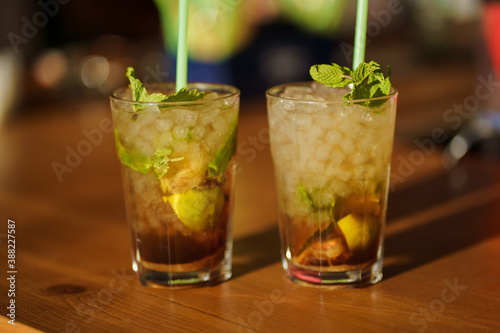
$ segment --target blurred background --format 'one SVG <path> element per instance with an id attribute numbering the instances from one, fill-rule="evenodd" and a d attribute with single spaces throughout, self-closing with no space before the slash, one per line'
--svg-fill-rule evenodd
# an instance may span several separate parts
<path id="1" fill-rule="evenodd" d="M 72 108 L 52 108 L 53 105 L 105 99 L 113 89 L 126 85 L 125 70 L 127 66 L 135 67 L 137 76 L 145 82 L 175 81 L 175 53 L 177 22 L 177 1 L 169 0 L 142 1 L 54 0 L 25 1 L 3 0 L 3 9 L 0 15 L 0 117 L 14 119 L 33 113 L 72 112 Z M 190 55 L 188 81 L 222 82 L 238 86 L 242 92 L 242 111 L 246 112 L 246 105 L 264 104 L 264 91 L 273 85 L 295 81 L 309 80 L 308 69 L 313 64 L 335 62 L 345 66 L 351 66 L 354 31 L 356 1 L 340 0 L 191 0 L 188 43 Z M 407 139 L 429 135 L 429 130 L 439 125 L 447 131 L 457 132 L 465 126 L 465 121 L 458 129 L 443 120 L 443 113 L 475 92 L 481 75 L 486 79 L 499 68 L 499 38 L 494 31 L 498 31 L 498 2 L 475 0 L 371 0 L 368 16 L 367 58 L 392 67 L 394 84 L 400 92 L 399 111 L 406 116 L 398 118 L 398 133 Z M 498 109 L 497 93 L 490 98 L 481 100 L 473 112 L 483 109 Z"/>

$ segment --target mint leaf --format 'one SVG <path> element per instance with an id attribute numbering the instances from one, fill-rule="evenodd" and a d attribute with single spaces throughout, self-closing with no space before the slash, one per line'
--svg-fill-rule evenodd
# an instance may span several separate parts
<path id="1" fill-rule="evenodd" d="M 153 169 L 158 178 L 161 178 L 167 173 L 169 165 L 168 165 L 170 160 L 169 156 L 172 152 L 172 149 L 168 147 L 161 147 L 163 148 L 159 148 L 155 151 L 152 163 L 153 163 Z"/>
<path id="2" fill-rule="evenodd" d="M 201 98 L 208 93 L 206 92 L 200 92 L 199 90 L 195 89 L 189 90 L 186 88 L 181 88 L 177 93 L 170 95 L 163 100 L 163 102 L 182 102 L 195 101 Z"/>
<path id="3" fill-rule="evenodd" d="M 370 85 L 362 86 L 357 85 L 359 86 L 354 86 L 351 92 L 351 93 L 345 95 L 343 99 L 350 100 L 369 99 L 371 95 Z"/>
<path id="4" fill-rule="evenodd" d="M 146 102 L 160 102 L 166 99 L 168 97 L 160 93 L 147 94 L 147 91 L 139 79 L 135 78 L 135 73 L 133 67 L 128 67 L 126 75 L 130 82 L 130 88 L 132 89 L 133 97 L 133 101 Z M 134 104 L 134 109 L 136 112 L 146 108 L 146 105 L 138 104 Z"/>
<path id="5" fill-rule="evenodd" d="M 217 151 L 213 160 L 209 164 L 209 168 L 208 172 L 210 177 L 215 177 L 219 176 L 223 172 L 224 172 L 236 150 L 237 132 L 237 120 L 228 138 L 222 147 Z"/>
<path id="6" fill-rule="evenodd" d="M 176 102 L 195 101 L 203 97 L 208 92 L 201 92 L 196 89 L 188 90 L 187 88 L 183 88 L 174 94 L 169 95 L 167 96 L 163 94 L 159 93 L 148 94 L 146 89 L 143 85 L 141 81 L 135 77 L 135 72 L 132 67 L 128 67 L 126 75 L 130 82 L 130 87 L 132 90 L 133 97 L 133 101 L 142 102 L 148 102 L 152 103 L 159 102 Z M 147 105 L 139 104 L 134 104 L 133 106 L 136 113 L 133 117 L 134 121 L 137 117 L 137 112 L 147 107 Z"/>
<path id="7" fill-rule="evenodd" d="M 311 66 L 310 71 L 310 75 L 314 80 L 327 86 L 334 87 L 344 87 L 352 82 L 352 72 L 349 68 L 340 66 L 336 64 L 330 65 L 315 65 Z"/>
<path id="8" fill-rule="evenodd" d="M 118 130 L 114 130 L 115 141 L 117 149 L 117 153 L 118 157 L 123 164 L 129 167 L 134 170 L 144 174 L 147 174 L 151 168 L 152 164 L 153 164 L 150 158 L 146 156 L 134 153 L 129 153 L 121 143 L 119 137 Z"/>
<path id="9" fill-rule="evenodd" d="M 367 78 L 378 69 L 380 69 L 380 66 L 376 63 L 372 61 L 373 62 L 367 63 L 361 63 L 355 71 L 353 75 L 353 81 L 359 83 L 363 81 Z M 383 74 L 382 72 L 382 76 L 383 78 Z"/>
<path id="10" fill-rule="evenodd" d="M 190 126 L 189 129 L 188 133 L 186 137 L 186 141 L 189 143 L 193 141 L 193 135 L 192 131 L 194 127 L 192 126 Z"/>
<path id="11" fill-rule="evenodd" d="M 312 207 L 313 205 L 312 199 L 310 195 L 307 192 L 305 188 L 305 187 L 300 184 L 299 185 L 299 192 L 301 199 L 308 203 L 308 205 Z"/>
<path id="12" fill-rule="evenodd" d="M 331 87 L 344 87 L 352 83 L 352 88 L 351 92 L 345 95 L 344 99 L 349 101 L 353 100 L 368 99 L 379 97 L 388 96 L 391 89 L 391 71 L 389 65 L 387 68 L 387 75 L 384 74 L 379 64 L 373 61 L 368 63 L 362 62 L 354 72 L 346 67 L 342 67 L 336 64 L 328 65 L 315 65 L 311 66 L 310 71 L 311 76 L 315 81 Z M 354 103 L 373 108 L 379 107 L 385 103 L 384 99 L 378 100 L 356 102 Z"/>
<path id="13" fill-rule="evenodd" d="M 172 159 L 168 156 L 173 152 L 173 149 L 169 147 L 161 147 L 155 151 L 152 163 L 153 163 L 153 169 L 159 180 L 168 172 L 169 166 L 169 162 L 174 162 L 179 161 L 184 159 L 184 157 L 174 158 L 176 159 Z"/>
<path id="14" fill-rule="evenodd" d="M 335 205 L 335 198 L 328 193 L 327 190 L 320 188 L 316 188 L 309 192 L 303 185 L 299 184 L 298 189 L 300 197 L 304 202 L 307 206 L 315 212 L 326 211 L 330 211 Z"/>

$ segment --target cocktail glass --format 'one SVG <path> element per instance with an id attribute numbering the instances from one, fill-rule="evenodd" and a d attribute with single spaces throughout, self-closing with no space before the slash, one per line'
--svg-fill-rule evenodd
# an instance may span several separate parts
<path id="1" fill-rule="evenodd" d="M 235 164 L 233 159 L 236 143 L 239 103 L 239 90 L 229 85 L 193 83 L 186 88 L 210 92 L 195 102 L 163 102 L 157 103 L 133 102 L 131 89 L 126 87 L 114 91 L 110 98 L 117 152 L 121 162 L 127 215 L 130 230 L 133 267 L 142 285 L 178 287 L 196 285 L 204 285 L 227 280 L 231 275 L 232 237 L 232 220 Z M 173 83 L 146 85 L 148 93 L 158 92 L 168 95 L 176 91 Z"/>
<path id="2" fill-rule="evenodd" d="M 271 144 L 279 203 L 279 222 L 281 237 L 282 263 L 286 274 L 291 280 L 299 284 L 326 287 L 356 287 L 378 282 L 382 277 L 383 235 L 386 215 L 389 177 L 397 99 L 397 91 L 393 89 L 388 96 L 365 100 L 346 101 L 342 97 L 349 92 L 349 88 L 331 88 L 315 82 L 308 82 L 275 86 L 266 92 Z"/>

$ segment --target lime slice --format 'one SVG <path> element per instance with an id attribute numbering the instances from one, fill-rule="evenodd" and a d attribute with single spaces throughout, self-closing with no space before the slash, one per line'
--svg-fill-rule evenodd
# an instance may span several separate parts
<path id="1" fill-rule="evenodd" d="M 378 236 L 379 230 L 379 225 L 376 221 L 370 220 L 364 220 L 361 216 L 354 214 L 349 214 L 337 222 L 338 227 L 340 228 L 343 234 L 350 251 L 357 252 L 365 250 L 375 242 Z"/>
<path id="2" fill-rule="evenodd" d="M 199 190 L 193 189 L 183 193 L 178 193 L 170 195 L 167 199 L 176 214 L 183 224 L 192 230 L 198 232 L 202 232 L 214 229 L 223 209 L 224 203 L 224 195 L 222 189 L 218 187 L 208 188 L 209 189 Z"/>

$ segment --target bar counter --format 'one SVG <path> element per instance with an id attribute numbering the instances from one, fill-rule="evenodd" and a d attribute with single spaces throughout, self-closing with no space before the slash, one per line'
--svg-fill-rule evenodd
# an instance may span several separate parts
<path id="1" fill-rule="evenodd" d="M 234 229 L 233 276 L 229 281 L 209 287 L 180 290 L 148 288 L 140 286 L 132 270 L 119 164 L 110 125 L 110 111 L 106 99 L 56 106 L 62 110 L 41 109 L 34 115 L 11 119 L 1 131 L 0 150 L 1 259 L 4 278 L 0 282 L 2 315 L 0 331 L 13 332 L 385 332 L 500 332 L 500 163 L 498 159 L 469 155 L 450 172 L 442 167 L 438 146 L 418 164 L 404 165 L 417 148 L 396 136 L 393 158 L 393 176 L 385 237 L 384 278 L 380 283 L 361 289 L 330 290 L 297 286 L 285 279 L 280 263 L 275 186 L 268 141 L 267 120 L 263 101 L 246 106 L 240 117 Z M 7 247 L 9 224 L 15 231 L 15 265 L 9 268 Z M 15 321 L 8 317 L 11 300 L 15 301 Z M 12 284 L 13 274 L 15 297 L 9 294 Z"/>

